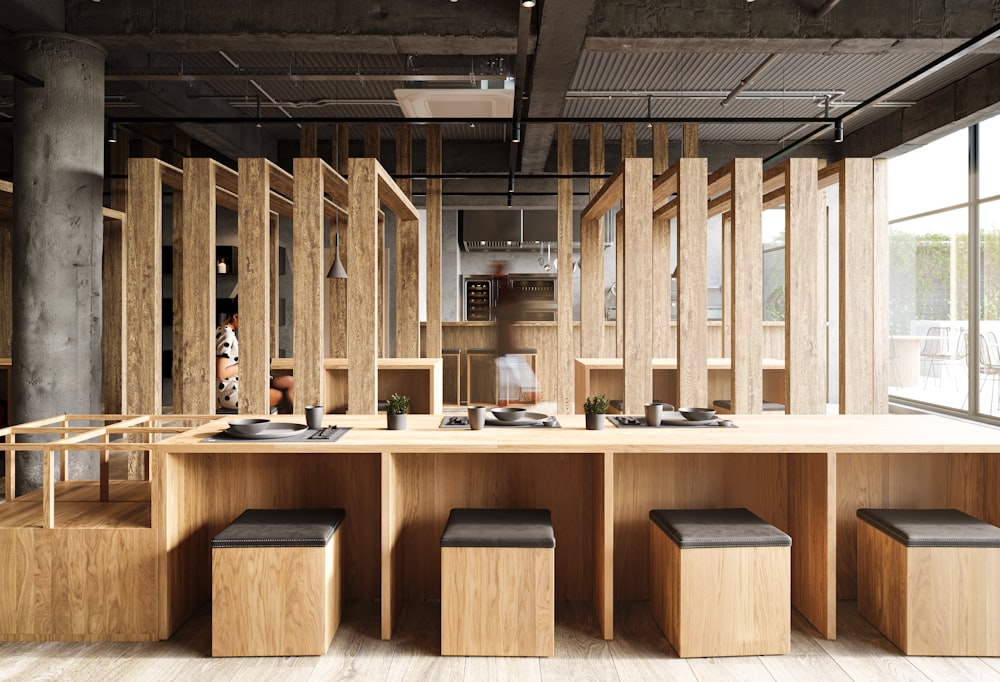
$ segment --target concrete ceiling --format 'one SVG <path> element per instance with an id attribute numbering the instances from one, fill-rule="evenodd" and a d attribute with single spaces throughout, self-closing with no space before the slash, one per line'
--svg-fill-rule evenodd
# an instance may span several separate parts
<path id="1" fill-rule="evenodd" d="M 815 132 L 820 155 L 834 156 L 832 120 L 1000 23 L 1000 10 L 994 0 L 844 0 L 837 2 L 814 0 L 623 0 L 601 3 L 590 0 L 539 0 L 535 9 L 523 9 L 517 0 L 409 0 L 402 2 L 363 0 L 217 0 L 198 4 L 173 0 L 75 0 L 41 3 L 14 0 L 16 12 L 0 22 L 10 33 L 64 18 L 65 31 L 93 39 L 109 50 L 107 68 L 108 116 L 130 126 L 144 120 L 172 124 L 228 157 L 295 154 L 301 121 L 318 121 L 321 146 L 332 137 L 329 122 L 387 122 L 380 127 L 384 159 L 389 158 L 401 112 L 393 93 L 400 88 L 475 88 L 501 85 L 506 77 L 519 95 L 510 120 L 446 122 L 443 126 L 445 173 L 518 173 L 519 177 L 553 172 L 555 121 L 575 121 L 572 134 L 584 148 L 590 121 L 637 121 L 640 147 L 650 144 L 648 121 L 700 121 L 701 147 L 721 162 L 736 154 L 770 156 Z M 996 61 L 1000 45 L 994 40 L 874 107 L 844 119 L 847 140 L 865 138 L 869 153 L 881 153 L 871 127 Z M 12 113 L 9 77 L 1 86 L 0 116 Z M 413 126 L 415 168 L 421 167 L 423 128 Z M 726 107 L 722 101 L 752 75 L 756 75 Z M 352 144 L 361 145 L 362 126 L 351 126 Z M 619 126 L 606 125 L 606 135 L 614 144 Z M 671 141 L 680 140 L 680 125 L 671 125 Z M 617 154 L 608 152 L 608 169 L 617 164 Z M 512 142 L 521 120 L 522 144 Z"/>

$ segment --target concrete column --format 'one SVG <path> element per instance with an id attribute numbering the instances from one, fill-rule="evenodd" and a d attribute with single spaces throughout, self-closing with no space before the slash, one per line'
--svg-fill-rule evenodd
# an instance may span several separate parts
<path id="1" fill-rule="evenodd" d="M 17 80 L 15 94 L 14 154 L 13 315 L 13 423 L 17 423 L 65 413 L 97 413 L 101 412 L 102 236 L 104 66 L 106 51 L 94 42 L 61 33 L 25 33 L 14 36 L 15 59 L 22 70 L 44 81 L 44 87 L 33 87 Z M 16 490 L 18 495 L 42 486 L 42 459 L 35 453 L 18 453 Z M 69 478 L 98 478 L 97 456 L 77 452 L 70 455 Z"/>

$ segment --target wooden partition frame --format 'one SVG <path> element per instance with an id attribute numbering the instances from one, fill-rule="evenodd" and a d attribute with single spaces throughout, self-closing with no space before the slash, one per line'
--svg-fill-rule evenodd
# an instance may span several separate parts
<path id="1" fill-rule="evenodd" d="M 559 371 L 558 389 L 555 397 L 557 413 L 569 414 L 573 412 L 574 337 L 572 296 L 573 292 L 572 268 L 564 267 L 557 272 L 557 360 Z M 558 124 L 558 171 L 561 177 L 557 182 L 557 257 L 559 263 L 572 263 L 573 214 L 573 180 L 569 177 L 573 171 L 573 146 L 572 127 L 568 124 Z"/>
<path id="2" fill-rule="evenodd" d="M 377 410 L 378 307 L 376 303 L 382 289 L 377 274 L 377 251 L 379 227 L 379 205 L 383 204 L 396 215 L 397 219 L 413 221 L 418 219 L 416 208 L 375 158 L 349 160 L 349 202 L 353 269 L 354 273 L 348 280 L 348 324 L 347 346 L 348 368 L 348 411 L 352 414 L 375 414 Z"/>
<path id="3" fill-rule="evenodd" d="M 580 279 L 581 296 L 580 329 L 580 357 L 604 357 L 603 341 L 605 316 L 604 301 L 604 249 L 605 215 L 613 203 L 602 213 L 595 213 L 592 218 L 586 219 L 581 215 L 581 234 Z M 602 124 L 591 124 L 590 129 L 590 194 L 592 202 L 600 195 L 605 184 L 597 177 L 605 172 L 605 153 L 604 128 Z"/>

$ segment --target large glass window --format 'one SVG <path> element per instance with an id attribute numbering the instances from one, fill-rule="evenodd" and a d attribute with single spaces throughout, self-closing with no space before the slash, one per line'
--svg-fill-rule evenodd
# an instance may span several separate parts
<path id="1" fill-rule="evenodd" d="M 1000 197 L 1000 152 L 1000 117 L 995 117 L 978 125 L 979 145 L 979 197 L 984 200 Z"/>
<path id="2" fill-rule="evenodd" d="M 980 287 L 979 358 L 980 380 L 979 413 L 1000 418 L 1000 201 L 991 201 L 981 205 L 979 211 L 980 250 L 979 255 L 981 272 Z"/>
<path id="3" fill-rule="evenodd" d="M 963 129 L 889 161 L 888 190 L 889 221 L 893 221 L 968 202 L 968 131 Z"/>

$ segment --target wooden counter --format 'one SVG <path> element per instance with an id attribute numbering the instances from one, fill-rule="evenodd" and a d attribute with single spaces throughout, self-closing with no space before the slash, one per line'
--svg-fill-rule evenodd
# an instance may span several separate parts
<path id="1" fill-rule="evenodd" d="M 609 400 L 621 400 L 624 395 L 624 377 L 623 360 L 619 358 L 578 358 L 575 362 L 574 405 L 577 412 L 582 412 L 585 399 L 589 396 L 604 394 Z M 653 393 L 650 399 L 660 400 L 677 405 L 677 358 L 653 358 Z M 785 364 L 783 359 L 764 358 L 762 362 L 763 378 L 763 400 L 785 404 Z M 709 358 L 707 362 L 709 402 L 731 398 L 730 381 L 731 358 Z"/>
<path id="2" fill-rule="evenodd" d="M 648 511 L 654 508 L 744 506 L 792 536 L 792 604 L 826 637 L 836 637 L 836 598 L 853 598 L 856 587 L 855 510 L 862 506 L 950 506 L 1000 525 L 1000 440 L 997 429 L 931 416 L 736 416 L 737 428 L 628 428 L 585 431 L 583 415 L 559 416 L 563 428 L 439 429 L 442 416 L 410 415 L 406 431 L 386 431 L 384 416 L 327 415 L 324 422 L 353 428 L 337 443 L 244 441 L 237 444 L 200 442 L 226 425 L 218 418 L 152 445 L 151 524 L 156 540 L 159 637 L 167 638 L 210 598 L 209 540 L 246 508 L 339 506 L 348 511 L 344 525 L 345 597 L 382 601 L 381 636 L 391 637 L 402 600 L 439 597 L 439 540 L 450 508 L 462 506 L 539 506 L 551 509 L 556 537 L 556 598 L 593 600 L 604 637 L 612 638 L 615 599 L 648 599 Z M 73 555 L 75 545 L 64 540 L 52 551 Z M 16 580 L 0 574 L 0 594 Z M 67 533 L 57 514 L 54 532 Z M 0 531 L 7 524 L 0 504 Z M 13 621 L 0 612 L 0 624 Z"/>

